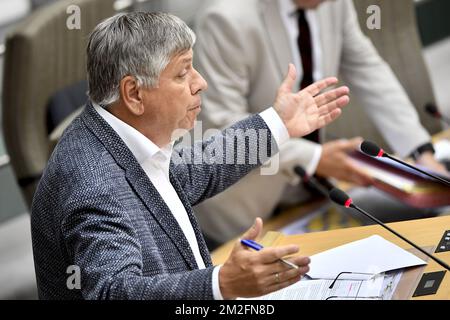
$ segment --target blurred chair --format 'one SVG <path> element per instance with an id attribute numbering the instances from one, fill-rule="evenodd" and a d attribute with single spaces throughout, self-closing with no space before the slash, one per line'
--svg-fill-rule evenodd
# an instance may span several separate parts
<path id="1" fill-rule="evenodd" d="M 428 103 L 435 103 L 435 97 L 429 75 L 422 52 L 422 45 L 419 36 L 415 10 L 415 0 L 354 0 L 361 28 L 374 44 L 380 54 L 391 67 L 417 110 L 421 121 L 430 134 L 434 134 L 442 130 L 439 123 L 424 112 L 424 106 Z M 352 110 L 344 113 L 340 120 L 330 125 L 329 132 L 333 135 L 344 137 L 361 136 L 374 141 L 388 149 L 388 145 L 373 124 L 368 118 L 363 109 L 356 106 L 358 101 L 352 99 L 352 104 L 345 108 Z M 366 23 L 368 17 L 367 8 L 371 5 L 378 5 L 381 9 L 381 30 L 368 30 Z M 363 124 L 362 126 L 354 124 Z"/>
<path id="2" fill-rule="evenodd" d="M 86 79 L 85 52 L 87 36 L 97 23 L 107 17 L 112 16 L 115 12 L 113 8 L 115 1 L 111 0 L 62 0 L 41 7 L 19 24 L 11 34 L 7 37 L 4 68 L 3 93 L 3 125 L 5 140 L 12 166 L 28 204 L 30 204 L 38 181 L 45 166 L 52 148 L 47 125 L 49 99 L 58 91 Z M 66 11 L 71 4 L 80 7 L 81 19 L 81 29 L 68 30 L 66 22 L 70 15 Z"/>
<path id="3" fill-rule="evenodd" d="M 57 127 L 67 119 L 71 117 L 70 115 L 81 109 L 81 106 L 85 105 L 88 99 L 87 90 L 88 92 L 88 85 L 87 80 L 83 80 L 63 88 L 54 93 L 50 98 L 46 108 L 47 112 L 46 126 L 48 134 L 52 135 Z"/>

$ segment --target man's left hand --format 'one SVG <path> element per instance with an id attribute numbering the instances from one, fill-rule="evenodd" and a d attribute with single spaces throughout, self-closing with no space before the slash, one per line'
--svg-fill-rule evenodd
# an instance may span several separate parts
<path id="1" fill-rule="evenodd" d="M 290 137 L 301 137 L 327 125 L 341 115 L 341 108 L 349 103 L 349 99 L 348 95 L 349 91 L 348 87 L 343 86 L 321 94 L 320 92 L 331 86 L 335 85 L 339 79 L 332 77 L 319 81 L 298 92 L 292 92 L 296 77 L 296 70 L 294 64 L 289 64 L 288 74 L 278 90 L 274 108 L 277 112 L 287 128 Z"/>

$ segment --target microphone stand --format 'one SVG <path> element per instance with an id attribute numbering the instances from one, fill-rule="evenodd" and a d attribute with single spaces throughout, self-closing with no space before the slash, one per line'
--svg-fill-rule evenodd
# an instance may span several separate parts
<path id="1" fill-rule="evenodd" d="M 383 156 L 401 164 L 411 169 L 419 172 L 427 176 L 437 180 L 445 185 L 450 187 L 450 183 L 449 181 L 427 172 L 409 164 L 390 155 L 386 153 L 384 153 Z"/>
<path id="2" fill-rule="evenodd" d="M 350 207 L 358 211 L 363 214 L 370 219 L 380 225 L 387 230 L 395 235 L 409 244 L 427 256 L 432 259 L 447 270 L 450 271 L 450 266 L 438 258 L 433 256 L 400 234 L 386 225 L 382 222 L 365 211 L 352 203 L 351 204 L 347 206 Z"/>

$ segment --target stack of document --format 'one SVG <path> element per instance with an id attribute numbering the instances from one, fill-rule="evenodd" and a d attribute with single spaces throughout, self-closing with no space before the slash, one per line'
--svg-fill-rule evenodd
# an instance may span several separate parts
<path id="1" fill-rule="evenodd" d="M 360 152 L 356 151 L 350 154 L 350 155 L 355 164 L 375 179 L 374 186 L 379 189 L 414 207 L 421 208 L 437 207 L 450 205 L 450 198 L 449 196 L 450 188 L 442 185 L 431 178 L 386 158 L 372 158 Z M 418 166 L 422 170 L 427 171 L 444 179 L 450 180 L 450 176 L 446 176 L 423 167 Z"/>
<path id="2" fill-rule="evenodd" d="M 310 270 L 303 280 L 286 288 L 258 298 L 256 299 L 281 300 L 320 300 L 343 299 L 389 299 L 400 279 L 403 268 L 424 265 L 428 264 L 418 257 L 377 235 L 343 245 L 311 256 Z M 332 288 L 329 287 L 338 276 L 337 280 Z M 399 270 L 399 272 L 385 274 L 394 270 Z M 390 291 L 386 292 L 388 287 Z"/>
<path id="3" fill-rule="evenodd" d="M 334 282 L 331 280 L 316 280 L 300 281 L 295 284 L 283 289 L 264 296 L 259 297 L 256 299 L 267 300 L 335 300 L 350 299 L 355 300 L 360 299 L 379 300 L 383 299 L 381 293 L 383 288 L 382 286 L 384 282 L 384 275 L 379 275 L 371 279 L 365 280 L 342 280 L 336 281 L 335 285 L 330 290 L 330 285 Z"/>

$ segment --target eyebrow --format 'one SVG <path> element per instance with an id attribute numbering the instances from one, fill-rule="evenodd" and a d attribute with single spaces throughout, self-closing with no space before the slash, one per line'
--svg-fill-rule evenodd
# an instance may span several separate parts
<path id="1" fill-rule="evenodd" d="M 191 63 L 193 60 L 191 57 L 190 58 L 186 58 L 181 61 L 183 63 Z"/>

